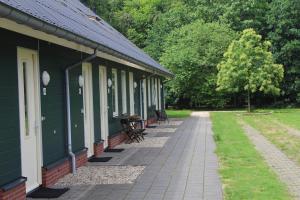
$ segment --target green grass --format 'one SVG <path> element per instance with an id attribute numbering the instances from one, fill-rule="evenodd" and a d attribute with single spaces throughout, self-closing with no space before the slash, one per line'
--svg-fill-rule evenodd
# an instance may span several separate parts
<path id="1" fill-rule="evenodd" d="M 255 200 L 284 200 L 291 199 L 284 184 L 280 182 L 276 175 L 269 167 L 258 152 L 257 152 L 252 144 L 244 133 L 242 128 L 238 121 L 236 113 L 224 112 L 213 112 L 211 116 L 213 123 L 214 138 L 215 138 L 217 146 L 216 152 L 220 161 L 220 172 L 224 189 L 225 199 L 234 200 L 248 199 Z"/>
<path id="2" fill-rule="evenodd" d="M 189 117 L 192 111 L 190 110 L 166 110 L 167 114 L 169 118 L 184 118 Z"/>
<path id="3" fill-rule="evenodd" d="M 275 110 L 273 114 L 274 118 L 275 118 L 279 121 L 287 125 L 300 130 L 300 122 L 299 124 L 300 118 L 300 109 L 282 109 L 278 110 Z"/>
<path id="4" fill-rule="evenodd" d="M 299 110 L 292 110 L 274 110 L 273 114 L 265 115 L 255 115 L 257 114 L 249 115 L 240 115 L 241 119 L 253 127 L 260 131 L 262 135 L 263 135 L 290 158 L 295 161 L 300 165 L 300 156 L 299 152 L 300 146 L 300 137 L 294 135 L 290 133 L 285 126 L 291 127 L 295 129 L 300 129 L 299 120 L 300 122 L 300 114 Z"/>

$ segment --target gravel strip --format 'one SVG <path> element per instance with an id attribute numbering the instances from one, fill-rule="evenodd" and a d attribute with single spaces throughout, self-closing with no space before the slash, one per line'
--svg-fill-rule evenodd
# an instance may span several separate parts
<path id="1" fill-rule="evenodd" d="M 75 175 L 69 174 L 64 177 L 57 182 L 55 186 L 60 187 L 67 187 L 79 185 L 89 185 L 112 184 L 133 184 L 136 179 L 142 173 L 145 168 L 144 166 L 84 166 L 79 168 L 78 168 Z"/>

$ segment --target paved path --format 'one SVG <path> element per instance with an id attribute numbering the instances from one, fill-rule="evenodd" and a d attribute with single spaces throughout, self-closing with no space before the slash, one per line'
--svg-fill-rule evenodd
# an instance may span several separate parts
<path id="1" fill-rule="evenodd" d="M 270 142 L 254 128 L 248 125 L 243 125 L 246 133 L 257 149 L 265 159 L 271 168 L 272 167 L 275 172 L 278 176 L 287 186 L 291 194 L 294 199 L 300 199 L 300 167 L 296 163 L 291 160 L 281 151 L 274 145 Z"/>
<path id="2" fill-rule="evenodd" d="M 144 173 L 138 179 L 135 184 L 127 195 L 125 199 L 137 199 L 154 200 L 158 199 L 173 200 L 181 199 L 192 200 L 199 200 L 203 199 L 214 200 L 222 199 L 222 193 L 221 184 L 217 173 L 218 165 L 217 158 L 214 152 L 214 147 L 215 148 L 211 130 L 211 124 L 208 113 L 193 113 L 191 118 L 187 120 L 179 127 L 175 133 L 164 146 L 159 155 L 146 169 Z"/>
<path id="3" fill-rule="evenodd" d="M 125 166 L 146 166 L 143 173 L 135 180 L 133 184 L 115 184 L 85 185 L 73 186 L 70 191 L 63 195 L 60 199 L 85 200 L 94 200 L 98 199 L 109 200 L 205 200 L 222 200 L 222 188 L 218 174 L 218 161 L 214 152 L 215 146 L 212 135 L 211 124 L 208 112 L 194 112 L 191 117 L 187 119 L 181 124 L 173 120 L 169 125 L 165 124 L 157 125 L 156 128 L 147 130 L 148 134 L 144 143 L 149 144 L 142 148 L 142 144 L 126 144 L 117 148 L 126 147 L 125 151 L 117 154 L 107 153 L 103 156 L 115 155 L 112 161 L 104 165 Z M 170 126 L 178 129 L 171 131 Z M 163 132 L 156 132 L 159 128 Z M 169 130 L 164 132 L 164 128 Z M 154 147 L 150 146 L 154 143 Z"/>

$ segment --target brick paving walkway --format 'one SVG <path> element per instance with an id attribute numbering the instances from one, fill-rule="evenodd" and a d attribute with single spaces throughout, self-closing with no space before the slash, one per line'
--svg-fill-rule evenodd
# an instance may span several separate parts
<path id="1" fill-rule="evenodd" d="M 258 131 L 252 127 L 248 125 L 243 125 L 246 133 L 257 149 L 261 154 L 264 158 L 268 164 L 275 172 L 278 176 L 287 186 L 290 193 L 294 199 L 300 199 L 300 167 L 296 163 L 291 160 L 281 151 L 274 145 L 270 142 Z"/>
<path id="2" fill-rule="evenodd" d="M 113 184 L 91 185 L 73 186 L 70 191 L 63 195 L 60 199 L 85 200 L 103 199 L 104 200 L 203 200 L 222 200 L 222 188 L 218 173 L 218 161 L 214 152 L 215 146 L 212 135 L 211 124 L 208 112 L 194 112 L 190 118 L 186 119 L 183 123 L 171 121 L 171 126 L 177 126 L 176 131 L 172 132 L 167 131 L 160 133 L 154 130 L 148 130 L 149 133 L 146 139 L 164 139 L 168 138 L 162 146 L 144 147 L 127 144 L 118 146 L 118 148 L 126 147 L 122 153 L 104 153 L 104 156 L 114 155 L 112 161 L 104 165 L 124 166 L 141 165 L 147 166 L 144 171 L 135 181 L 134 184 Z M 170 124 L 162 124 L 155 127 L 158 129 L 170 128 Z"/>

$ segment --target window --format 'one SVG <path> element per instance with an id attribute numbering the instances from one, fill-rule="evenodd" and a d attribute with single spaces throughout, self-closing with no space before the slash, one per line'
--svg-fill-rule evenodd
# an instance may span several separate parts
<path id="1" fill-rule="evenodd" d="M 122 92 L 122 112 L 123 114 L 127 113 L 127 89 L 126 84 L 127 86 L 126 81 L 126 73 L 127 72 L 123 71 L 121 73 Z"/>
<path id="2" fill-rule="evenodd" d="M 28 80 L 27 75 L 27 63 L 25 62 L 22 63 L 23 67 L 23 76 L 24 92 L 24 99 L 25 121 L 25 136 L 29 136 L 29 126 L 30 124 L 28 114 L 29 114 L 28 109 L 28 98 L 27 89 L 28 85 L 27 84 Z"/>
<path id="3" fill-rule="evenodd" d="M 156 105 L 156 87 L 155 80 L 156 79 L 152 78 L 152 105 Z"/>
<path id="4" fill-rule="evenodd" d="M 116 69 L 112 69 L 112 104 L 113 112 L 113 116 L 118 116 L 118 84 L 117 71 Z"/>

